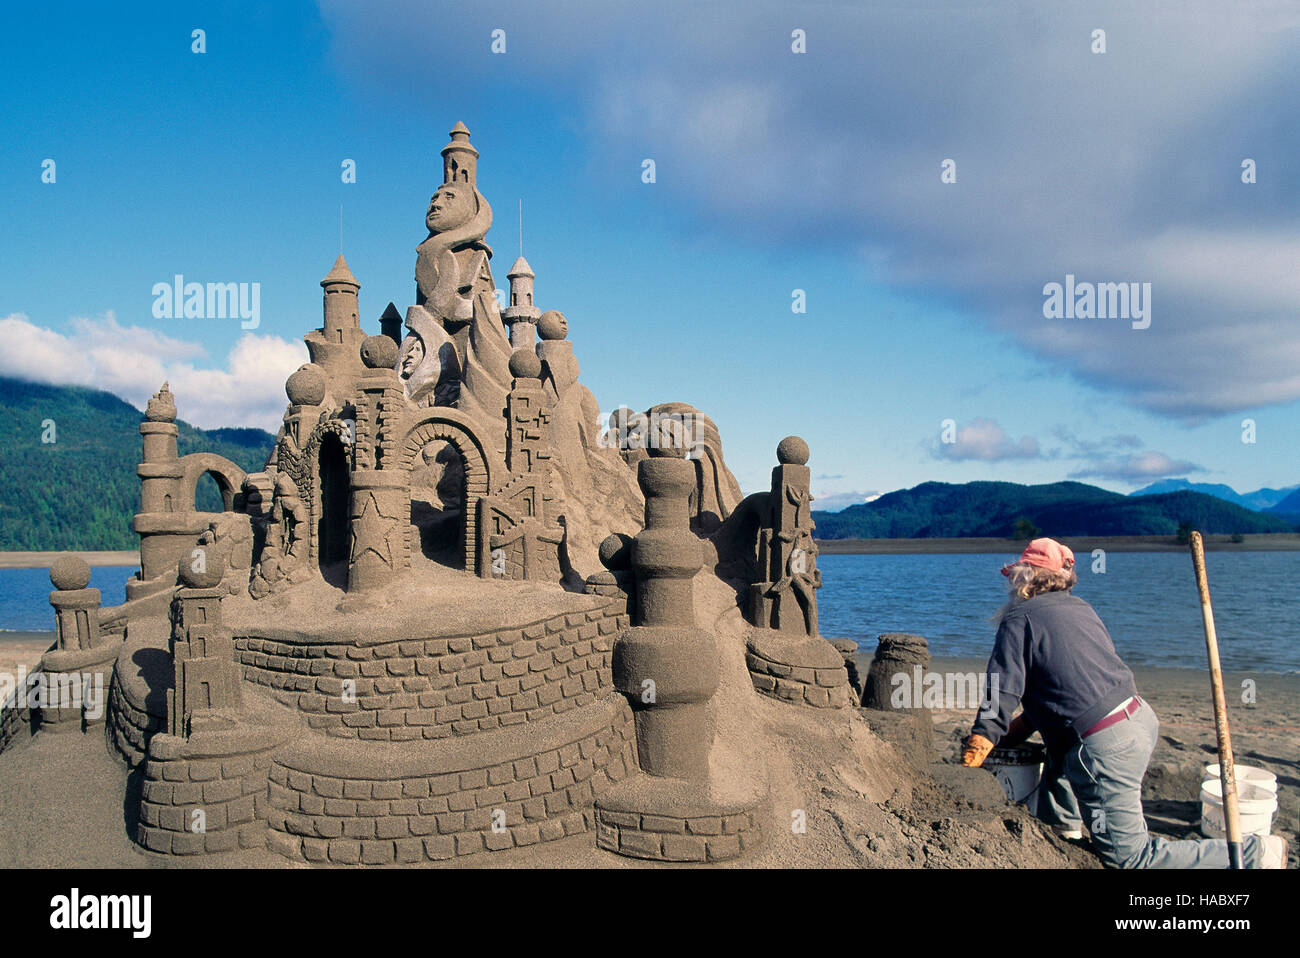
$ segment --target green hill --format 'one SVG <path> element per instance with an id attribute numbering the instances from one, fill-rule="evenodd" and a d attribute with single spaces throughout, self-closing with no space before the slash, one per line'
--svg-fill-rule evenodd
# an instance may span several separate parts
<path id="1" fill-rule="evenodd" d="M 1048 536 L 1175 535 L 1183 522 L 1207 534 L 1294 532 L 1296 527 L 1282 517 L 1254 512 L 1203 493 L 1185 491 L 1130 497 L 1074 481 L 1030 486 L 1003 482 L 975 482 L 960 484 L 929 482 L 835 512 L 813 511 L 819 539 L 867 538 L 1017 537 L 1017 520 L 1027 520 Z"/>
<path id="2" fill-rule="evenodd" d="M 50 386 L 0 376 L 0 550 L 113 550 L 138 548 L 138 540 L 130 525 L 139 501 L 139 482 L 135 472 L 141 456 L 140 411 L 110 393 L 86 388 Z M 257 429 L 219 429 L 205 432 L 178 420 L 180 455 L 207 450 L 222 455 L 249 471 L 261 470 L 275 440 L 271 434 Z M 220 512 L 221 504 L 215 482 L 206 477 L 199 485 L 198 509 Z M 46 420 L 54 421 L 55 443 L 42 442 Z"/>

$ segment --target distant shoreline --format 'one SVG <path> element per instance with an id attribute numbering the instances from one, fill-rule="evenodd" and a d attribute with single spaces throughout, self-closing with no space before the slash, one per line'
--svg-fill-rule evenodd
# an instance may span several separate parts
<path id="1" fill-rule="evenodd" d="M 48 568 L 58 557 L 68 554 L 78 555 L 91 566 L 139 566 L 140 554 L 138 550 L 102 551 L 61 550 L 59 551 L 0 551 L 0 569 Z"/>
<path id="2" fill-rule="evenodd" d="M 998 538 L 878 538 L 874 539 L 840 539 L 816 540 L 820 554 L 868 554 L 891 555 L 918 554 L 1017 554 L 1024 548 L 1025 540 Z M 1062 537 L 1062 541 L 1078 553 L 1090 553 L 1097 548 L 1109 552 L 1186 552 L 1188 547 L 1172 536 L 1111 536 L 1107 537 Z M 1246 534 L 1240 543 L 1231 542 L 1231 535 L 1208 535 L 1204 537 L 1207 551 L 1253 552 L 1258 551 L 1300 551 L 1300 533 L 1276 533 L 1272 534 Z"/>

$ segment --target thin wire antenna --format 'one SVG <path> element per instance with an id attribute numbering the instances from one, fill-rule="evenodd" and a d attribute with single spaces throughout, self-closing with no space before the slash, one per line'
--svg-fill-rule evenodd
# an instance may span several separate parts
<path id="1" fill-rule="evenodd" d="M 522 217 L 522 197 L 519 200 L 519 211 L 518 215 L 519 221 L 519 254 L 522 259 L 523 255 L 523 240 Z"/>
<path id="2" fill-rule="evenodd" d="M 341 256 L 343 252 L 343 207 L 340 203 L 339 216 L 339 252 Z"/>

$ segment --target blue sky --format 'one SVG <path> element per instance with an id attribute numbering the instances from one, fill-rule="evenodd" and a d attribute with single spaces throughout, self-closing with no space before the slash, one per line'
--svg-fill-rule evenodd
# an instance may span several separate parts
<path id="1" fill-rule="evenodd" d="M 1300 483 L 1300 280 L 1297 16 L 1276 5 L 1182 6 L 1177 16 L 1103 5 L 1033 5 L 712 3 L 659 9 L 642 3 L 347 3 L 197 6 L 171 3 L 101 9 L 53 4 L 13 10 L 3 39 L 6 127 L 0 174 L 6 284 L 0 295 L 1 373 L 104 387 L 137 404 L 170 377 L 183 417 L 199 425 L 277 425 L 284 376 L 306 359 L 299 337 L 320 322 L 320 280 L 342 248 L 361 285 L 362 320 L 374 332 L 384 305 L 412 303 L 415 248 L 450 126 L 464 120 L 480 153 L 479 187 L 493 206 L 497 282 L 519 252 L 517 204 L 523 203 L 524 251 L 537 274 L 537 305 L 566 312 L 584 381 L 605 410 L 683 399 L 710 413 L 722 430 L 726 459 L 747 492 L 764 487 L 781 436 L 803 434 L 813 449 L 814 490 L 827 504 L 927 481 L 1082 479 L 1124 492 L 1166 475 L 1252 488 Z M 1151 282 L 1151 328 L 1137 331 L 1122 319 L 1045 320 L 1042 287 L 1069 274 L 1095 282 Z M 230 319 L 155 319 L 152 287 L 180 273 L 189 280 L 260 283 L 261 325 L 251 332 Z M 356 160 L 357 183 L 340 182 L 343 160 Z M 1241 183 L 1242 159 L 1256 161 L 1257 182 Z M 956 183 L 939 181 L 943 160 L 956 160 Z M 792 290 L 805 290 L 807 313 L 792 313 Z M 192 30 L 206 31 L 206 53 L 192 53 Z M 642 183 L 643 159 L 655 159 L 656 183 Z M 956 443 L 939 442 L 943 421 L 956 423 Z M 1106 53 L 1092 53 L 1095 28 L 1106 29 Z M 505 30 L 506 53 L 491 52 L 494 29 Z M 793 30 L 804 30 L 807 53 L 791 51 Z M 43 160 L 55 160 L 56 182 L 42 183 Z M 1255 420 L 1255 443 L 1241 442 L 1245 418 Z"/>

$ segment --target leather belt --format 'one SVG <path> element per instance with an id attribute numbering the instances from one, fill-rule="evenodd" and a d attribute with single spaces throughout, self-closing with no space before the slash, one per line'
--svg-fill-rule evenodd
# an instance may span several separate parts
<path id="1" fill-rule="evenodd" d="M 1141 698 L 1135 695 L 1124 708 L 1104 717 L 1080 735 L 1080 741 L 1113 725 L 1132 716 L 1142 705 Z"/>

